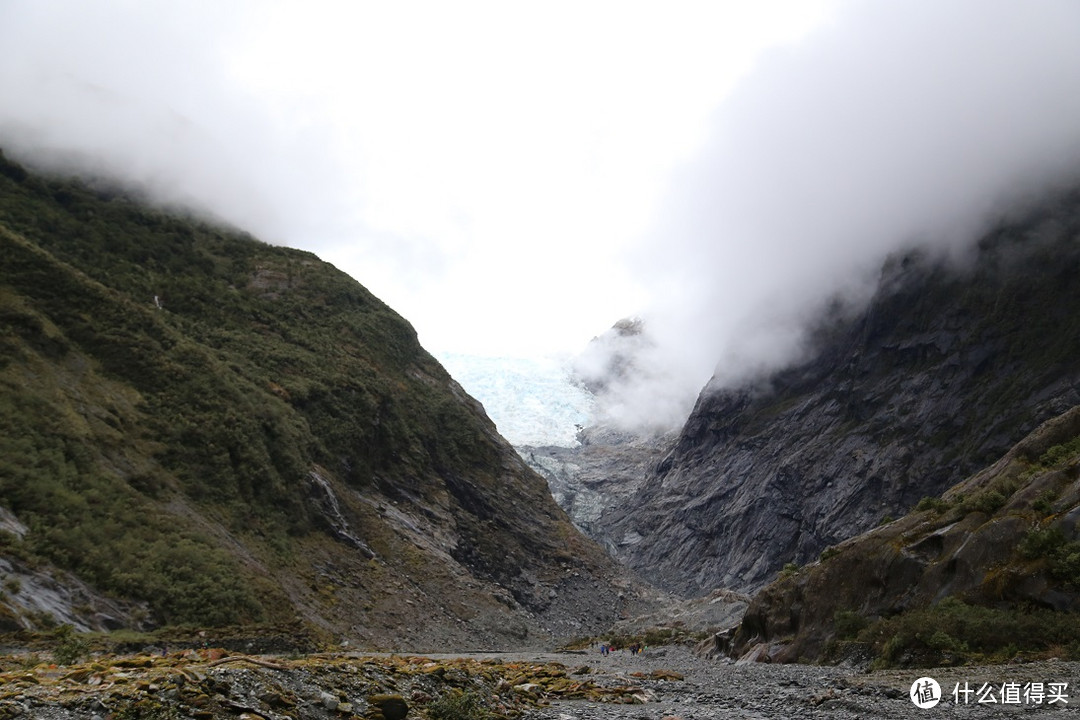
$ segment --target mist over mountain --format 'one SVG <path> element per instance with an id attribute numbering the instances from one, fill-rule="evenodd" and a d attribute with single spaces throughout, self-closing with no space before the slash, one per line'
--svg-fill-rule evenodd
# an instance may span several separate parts
<path id="1" fill-rule="evenodd" d="M 684 5 L 662 13 L 621 9 L 521 14 L 474 6 L 381 16 L 275 4 L 263 17 L 254 3 L 133 4 L 14 1 L 0 4 L 0 42 L 17 61 L 0 66 L 0 145 L 22 164 L 3 162 L 3 351 L 5 560 L 28 579 L 89 587 L 94 611 L 64 618 L 86 625 L 186 622 L 208 608 L 226 608 L 214 623 L 291 623 L 299 610 L 305 629 L 400 647 L 446 642 L 510 646 L 601 625 L 622 611 L 623 572 L 576 531 L 483 411 L 423 348 L 426 332 L 489 359 L 585 348 L 575 370 L 597 401 L 503 365 L 479 377 L 505 433 L 571 445 L 570 426 L 588 422 L 590 494 L 568 488 L 590 529 L 631 566 L 688 595 L 723 585 L 754 591 L 790 561 L 803 563 L 992 462 L 1040 422 L 1076 403 L 1076 195 L 1080 156 L 1080 6 L 1071 0 L 827 3 L 738 57 L 737 67 L 705 51 L 735 41 L 742 27 Z M 241 227 L 268 241 L 318 250 L 374 290 L 384 282 L 421 333 L 341 271 L 303 252 L 262 244 L 226 227 Z M 529 461 L 569 478 L 577 457 L 561 450 Z M 22 628 L 35 622 L 31 609 L 10 606 L 2 621 Z"/>
<path id="2" fill-rule="evenodd" d="M 430 12 L 443 28 L 392 13 L 302 12 L 286 3 L 259 14 L 247 3 L 161 7 L 106 3 L 95 8 L 58 1 L 5 3 L 0 10 L 0 41 L 22 60 L 0 69 L 0 137 L 9 153 L 34 165 L 137 182 L 157 202 L 195 208 L 268 239 L 314 250 L 379 291 L 410 317 L 432 349 L 495 356 L 576 352 L 617 318 L 636 314 L 647 321 L 654 344 L 640 359 L 639 382 L 623 384 L 622 424 L 679 426 L 710 376 L 729 385 L 803 358 L 807 325 L 837 295 L 858 307 L 871 295 L 877 269 L 888 254 L 919 245 L 960 260 L 988 221 L 1073 176 L 1080 153 L 1078 8 L 1069 0 L 794 4 L 760 27 L 747 18 L 712 15 L 702 6 L 677 6 L 655 16 L 621 8 L 615 30 L 599 9 L 562 22 L 559 8 L 526 17 L 469 6 L 456 13 Z M 749 30 L 764 33 L 757 49 L 728 59 L 708 49 L 736 45 Z"/>
<path id="3" fill-rule="evenodd" d="M 616 538 L 617 554 L 658 584 L 693 594 L 721 585 L 751 592 L 770 582 L 786 563 L 809 563 L 826 548 L 906 513 L 924 497 L 934 497 L 997 459 L 1035 427 L 1080 403 L 1080 325 L 1080 301 L 1075 280 L 1080 274 L 1080 194 L 1075 191 L 1048 197 L 1025 217 L 1003 221 L 982 236 L 970 261 L 961 267 L 926 250 L 895 256 L 882 266 L 873 299 L 857 314 L 844 307 L 820 317 L 807 338 L 805 360 L 732 387 L 723 377 L 704 390 L 672 450 L 645 480 L 640 490 L 607 516 L 602 535 Z"/>
<path id="4" fill-rule="evenodd" d="M 706 148 L 676 175 L 648 238 L 631 258 L 635 268 L 659 289 L 658 302 L 642 312 L 654 343 L 639 356 L 641 382 L 625 388 L 624 422 L 647 425 L 675 400 L 685 417 L 707 379 L 713 388 L 733 387 L 806 357 L 807 331 L 828 306 L 840 300 L 858 313 L 872 297 L 879 269 L 888 255 L 918 248 L 964 265 L 985 229 L 1000 219 L 1076 179 L 1080 162 L 1080 9 L 1073 3 L 950 2 L 946 3 L 852 3 L 800 43 L 771 51 L 715 113 L 713 130 Z"/>

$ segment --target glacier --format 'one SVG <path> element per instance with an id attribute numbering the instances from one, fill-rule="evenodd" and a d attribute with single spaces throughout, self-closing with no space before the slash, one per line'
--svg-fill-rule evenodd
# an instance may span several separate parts
<path id="1" fill-rule="evenodd" d="M 474 355 L 462 353 L 436 353 L 436 357 L 463 388 L 481 403 L 501 434 L 514 446 L 549 446 L 576 447 L 578 431 L 591 423 L 595 404 L 593 395 L 575 382 L 567 360 L 556 357 L 502 357 Z"/>

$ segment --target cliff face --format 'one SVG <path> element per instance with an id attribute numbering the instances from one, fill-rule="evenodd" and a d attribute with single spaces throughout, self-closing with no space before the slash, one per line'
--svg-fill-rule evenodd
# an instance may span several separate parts
<path id="1" fill-rule="evenodd" d="M 1079 406 L 1043 424 L 998 461 L 948 490 L 941 498 L 927 498 L 908 515 L 828 549 L 817 562 L 789 573 L 760 592 L 753 600 L 738 631 L 715 639 L 714 650 L 775 660 L 819 660 L 828 654 L 844 653 L 842 642 L 860 640 L 849 648 L 890 661 L 936 663 L 954 661 L 958 652 L 985 652 L 1012 643 L 1007 660 L 1021 650 L 1077 654 L 1075 614 L 1063 612 L 1080 610 L 1080 482 L 1080 410 Z M 996 638 L 980 637 L 979 620 L 994 611 L 1002 614 L 992 624 Z M 1004 614 L 1011 608 L 1022 608 L 1018 614 L 1035 620 L 1020 627 L 1015 617 Z M 937 616 L 911 622 L 920 612 Z"/>
<path id="2" fill-rule="evenodd" d="M 350 278 L 309 253 L 265 245 L 245 235 L 150 209 L 112 191 L 38 177 L 0 156 L 0 507 L 0 553 L 23 587 L 75 577 L 95 598 L 52 617 L 85 626 L 300 624 L 334 638 L 393 648 L 504 647 L 542 644 L 554 634 L 577 634 L 609 624 L 629 600 L 626 579 L 600 549 L 577 532 L 534 474 L 499 435 L 482 410 L 420 346 L 410 325 Z M 32 627 L 51 620 L 47 608 L 11 602 L 3 614 L 8 627 Z"/>
<path id="3" fill-rule="evenodd" d="M 968 267 L 945 266 L 919 254 L 893 260 L 883 270 L 878 292 L 865 313 L 820 324 L 809 360 L 750 386 L 736 389 L 705 388 L 672 453 L 613 522 L 620 556 L 660 585 L 692 595 L 717 585 L 752 592 L 768 582 L 785 563 L 811 561 L 825 548 L 906 512 L 924 496 L 934 496 L 998 457 L 1036 425 L 1080 402 L 1080 284 L 1080 199 L 1074 194 L 986 235 Z"/>
<path id="4" fill-rule="evenodd" d="M 644 482 L 670 450 L 675 440 L 675 433 L 648 435 L 623 431 L 600 425 L 587 427 L 579 432 L 580 445 L 572 448 L 552 446 L 521 446 L 517 448 L 521 456 L 533 469 L 546 478 L 553 498 L 567 513 L 575 525 L 614 554 L 617 548 L 617 539 L 610 531 L 610 523 L 624 505 L 633 499 Z"/>

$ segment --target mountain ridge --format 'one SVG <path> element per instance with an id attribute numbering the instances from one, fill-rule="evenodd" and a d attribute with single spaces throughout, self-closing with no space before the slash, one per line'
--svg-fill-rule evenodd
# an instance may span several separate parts
<path id="1" fill-rule="evenodd" d="M 1062 656 L 1080 656 L 1080 637 L 1075 620 L 1080 607 L 1080 483 L 1080 405 L 1040 425 L 995 462 L 954 486 L 940 497 L 926 497 L 908 514 L 829 548 L 805 568 L 791 566 L 754 598 L 739 628 L 714 637 L 705 650 L 772 661 L 815 661 L 873 657 L 880 663 L 947 665 L 968 659 Z"/>
<path id="2" fill-rule="evenodd" d="M 1072 360 L 1080 351 L 1080 295 L 1074 281 L 1080 271 L 1080 196 L 1076 192 L 1061 194 L 1025 215 L 1003 220 L 982 238 L 967 267 L 919 251 L 893 257 L 883 268 L 877 292 L 867 309 L 854 312 L 841 304 L 811 333 L 806 360 L 738 388 L 705 387 L 671 452 L 605 524 L 605 533 L 615 538 L 618 557 L 659 586 L 692 596 L 721 586 L 752 593 L 771 581 L 786 563 L 807 563 L 829 546 L 906 512 L 925 496 L 934 496 L 997 458 L 1038 424 L 1080 402 L 1080 374 Z"/>
<path id="3" fill-rule="evenodd" d="M 355 281 L 309 253 L 263 244 L 239 232 L 166 213 L 128 199 L 123 192 L 34 174 L 0 156 L 0 400 L 5 406 L 0 472 L 0 504 L 28 529 L 23 535 L 0 532 L 0 552 L 30 573 L 79 575 L 107 599 L 139 606 L 142 612 L 111 620 L 124 626 L 299 624 L 330 637 L 387 648 L 524 646 L 606 625 L 640 597 L 631 578 L 577 531 L 471 397 L 421 348 L 412 327 Z M 7 627 L 38 627 L 48 619 L 8 603 Z"/>

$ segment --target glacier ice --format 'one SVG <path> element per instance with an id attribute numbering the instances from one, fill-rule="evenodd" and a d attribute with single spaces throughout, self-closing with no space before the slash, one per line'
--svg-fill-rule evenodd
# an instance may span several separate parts
<path id="1" fill-rule="evenodd" d="M 500 433 L 513 445 L 553 445 L 574 448 L 578 443 L 576 437 L 579 429 L 590 424 L 594 405 L 592 393 L 575 383 L 567 362 L 555 357 L 537 357 L 533 358 L 480 356 L 460 353 L 437 354 L 437 358 L 454 378 L 468 393 L 481 402 Z"/>

